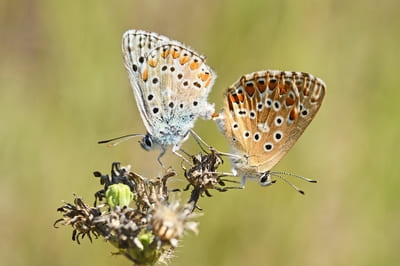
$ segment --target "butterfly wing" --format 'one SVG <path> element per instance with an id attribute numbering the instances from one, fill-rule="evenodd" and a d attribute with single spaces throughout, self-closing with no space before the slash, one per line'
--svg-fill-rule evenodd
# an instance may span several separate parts
<path id="1" fill-rule="evenodd" d="M 309 74 L 300 72 L 285 72 L 268 70 L 249 74 L 242 77 L 228 89 L 224 107 L 220 114 L 219 128 L 224 133 L 235 153 L 241 155 L 245 159 L 235 165 L 244 172 L 261 173 L 269 170 L 278 163 L 294 144 L 314 117 L 320 106 L 325 95 L 326 87 L 323 81 Z"/>
<path id="2" fill-rule="evenodd" d="M 170 42 L 169 38 L 166 37 L 153 32 L 149 32 L 141 30 L 128 30 L 123 34 L 122 41 L 122 49 L 124 60 L 124 64 L 127 71 L 139 111 L 147 131 L 151 130 L 151 127 L 148 122 L 149 120 L 143 99 L 144 99 L 143 89 L 144 85 L 142 79 L 142 75 L 140 71 L 141 68 L 149 51 L 162 44 Z"/>
<path id="3" fill-rule="evenodd" d="M 195 121 L 199 116 L 206 119 L 210 119 L 214 110 L 213 106 L 207 102 L 207 97 L 210 91 L 216 76 L 210 67 L 205 64 L 205 59 L 194 51 L 186 47 L 182 44 L 176 41 L 172 41 L 163 36 L 158 35 L 154 33 L 141 34 L 147 38 L 148 49 L 139 53 L 126 55 L 125 60 L 128 71 L 133 78 L 132 85 L 139 108 L 147 130 L 153 137 L 155 141 L 164 146 L 181 142 L 193 126 Z M 128 66 L 135 62 L 131 58 L 142 54 L 144 55 L 136 72 Z"/>

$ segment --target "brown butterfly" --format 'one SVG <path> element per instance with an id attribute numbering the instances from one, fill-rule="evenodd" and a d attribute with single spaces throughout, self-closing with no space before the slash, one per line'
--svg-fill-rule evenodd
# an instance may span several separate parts
<path id="1" fill-rule="evenodd" d="M 265 186 L 275 183 L 270 176 L 276 176 L 281 178 L 301 193 L 304 193 L 279 175 L 285 174 L 298 177 L 310 182 L 316 181 L 292 174 L 283 172 L 271 172 L 272 168 L 283 158 L 295 143 L 315 116 L 320 107 L 326 92 L 326 86 L 322 80 L 306 73 L 270 70 L 265 70 L 244 75 L 228 89 L 225 95 L 224 108 L 214 117 L 220 130 L 225 136 L 230 144 L 232 156 L 230 156 L 234 174 L 242 177 L 242 185 L 244 186 L 246 179 L 257 179 L 260 185 Z"/>

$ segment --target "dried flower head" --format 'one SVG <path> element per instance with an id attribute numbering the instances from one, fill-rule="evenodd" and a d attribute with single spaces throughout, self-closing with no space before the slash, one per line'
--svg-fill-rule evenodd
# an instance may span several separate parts
<path id="1" fill-rule="evenodd" d="M 153 210 L 152 220 L 151 223 L 154 234 L 163 242 L 168 242 L 171 246 L 176 247 L 178 243 L 178 239 L 182 237 L 185 230 L 189 230 L 198 233 L 197 227 L 198 223 L 189 220 L 195 215 L 191 213 L 191 207 L 186 206 L 182 207 L 177 203 L 172 204 L 158 203 Z"/>
<path id="2" fill-rule="evenodd" d="M 158 261 L 166 261 L 171 257 L 179 239 L 183 236 L 185 231 L 192 231 L 197 233 L 197 227 L 198 223 L 191 220 L 194 216 L 193 212 L 193 203 L 184 205 L 169 202 L 167 182 L 170 177 L 175 176 L 175 172 L 171 171 L 160 178 L 148 179 L 129 171 L 130 167 L 120 167 L 119 163 L 113 163 L 111 172 L 111 176 L 95 172 L 95 177 L 100 177 L 100 183 L 104 185 L 103 189 L 95 193 L 95 207 L 91 207 L 85 203 L 82 198 L 75 197 L 74 204 L 66 203 L 57 210 L 63 213 L 63 217 L 55 222 L 55 226 L 60 224 L 74 226 L 73 239 L 79 243 L 79 239 L 87 235 L 91 241 L 91 235 L 103 237 L 119 250 L 118 254 L 122 254 L 138 265 L 153 265 Z M 98 200 L 104 203 L 96 206 Z"/>
<path id="3" fill-rule="evenodd" d="M 65 226 L 70 225 L 74 228 L 72 236 L 73 240 L 80 244 L 79 238 L 83 239 L 87 235 L 91 242 L 92 240 L 91 233 L 97 238 L 98 234 L 94 224 L 95 219 L 101 216 L 102 214 L 99 208 L 94 207 L 90 207 L 83 202 L 82 198 L 78 197 L 75 194 L 74 204 L 63 202 L 66 204 L 56 210 L 64 213 L 63 218 L 59 219 L 53 225 L 57 228 L 58 223 Z"/>
<path id="4" fill-rule="evenodd" d="M 196 189 L 201 196 L 203 192 L 208 196 L 212 196 L 211 195 L 208 190 L 215 189 L 221 192 L 224 192 L 230 189 L 241 189 L 241 187 L 226 187 L 224 182 L 229 182 L 238 183 L 231 180 L 223 179 L 221 178 L 227 174 L 217 172 L 217 168 L 223 163 L 222 157 L 218 154 L 216 150 L 211 149 L 209 153 L 202 155 L 202 153 L 192 156 L 192 163 L 191 168 L 187 169 L 183 167 L 185 176 L 189 183 L 185 190 L 187 190 L 192 186 Z"/>

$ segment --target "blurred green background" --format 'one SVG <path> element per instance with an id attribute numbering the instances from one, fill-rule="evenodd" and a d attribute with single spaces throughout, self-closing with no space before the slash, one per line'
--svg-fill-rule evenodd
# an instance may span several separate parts
<path id="1" fill-rule="evenodd" d="M 71 202 L 73 191 L 93 203 L 93 193 L 101 187 L 91 174 L 96 169 L 108 174 L 112 161 L 130 164 L 138 172 L 148 176 L 160 175 L 161 171 L 156 162 L 157 152 L 146 152 L 133 140 L 113 148 L 97 145 L 96 141 L 129 133 L 144 133 L 122 60 L 120 42 L 123 32 L 128 29 L 143 29 L 160 33 L 185 43 L 204 55 L 219 75 L 209 99 L 221 108 L 223 91 L 243 74 L 264 69 L 274 69 L 304 71 L 322 78 L 328 86 L 327 96 L 317 116 L 292 150 L 275 169 L 289 171 L 320 180 L 317 185 L 293 181 L 308 193 L 303 197 L 281 181 L 269 188 L 261 188 L 255 183 L 248 183 L 245 190 L 222 193 L 213 192 L 213 198 L 204 198 L 199 202 L 205 213 L 200 219 L 200 235 L 185 235 L 170 265 L 398 265 L 400 237 L 400 170 L 398 159 L 400 144 L 400 74 L 400 36 L 399 1 L 285 0 L 267 1 L 164 1 L 158 0 L 136 1 L 4 1 L 0 3 L 0 115 L 1 119 L 0 142 L 0 218 L 0 256 L 3 265 L 132 265 L 126 258 L 110 255 L 116 250 L 100 239 L 91 244 L 87 240 L 78 245 L 71 241 L 71 228 L 53 229 L 52 223 L 61 216 L 56 211 L 63 199 Z M 209 143 L 223 151 L 229 148 L 212 121 L 197 121 L 195 129 Z M 169 153 L 165 158 L 166 164 L 179 168 L 179 160 Z M 199 148 L 190 141 L 183 146 L 195 153 Z M 185 183 L 176 179 L 176 187 Z M 227 162 L 223 170 L 230 170 Z"/>

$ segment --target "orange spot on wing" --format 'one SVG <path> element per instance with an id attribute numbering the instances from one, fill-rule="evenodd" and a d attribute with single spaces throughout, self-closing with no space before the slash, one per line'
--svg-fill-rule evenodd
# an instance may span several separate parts
<path id="1" fill-rule="evenodd" d="M 172 55 L 174 59 L 178 58 L 180 55 L 179 51 L 173 50 L 172 51 Z"/>
<path id="2" fill-rule="evenodd" d="M 239 99 L 237 95 L 234 95 L 230 93 L 228 96 L 228 98 L 231 102 L 238 103 L 239 103 Z"/>
<path id="3" fill-rule="evenodd" d="M 255 91 L 255 85 L 254 87 L 253 83 L 251 83 L 251 86 L 247 86 L 246 85 L 245 90 L 250 97 L 252 97 L 254 95 Z"/>
<path id="4" fill-rule="evenodd" d="M 227 95 L 227 100 L 230 111 L 233 111 L 232 97 L 234 97 L 230 94 Z"/>
<path id="5" fill-rule="evenodd" d="M 271 80 L 268 81 L 268 86 L 270 90 L 274 90 L 277 85 L 277 80 L 275 79 Z"/>
<path id="6" fill-rule="evenodd" d="M 245 101 L 244 100 L 244 96 L 241 92 L 240 94 L 237 94 L 237 99 L 241 102 Z"/>
<path id="7" fill-rule="evenodd" d="M 280 95 L 286 94 L 292 87 L 292 83 L 287 81 L 285 82 L 284 83 L 280 85 Z"/>
<path id="8" fill-rule="evenodd" d="M 145 81 L 147 81 L 148 77 L 148 69 L 146 68 L 142 73 L 142 79 Z"/>
<path id="9" fill-rule="evenodd" d="M 169 49 L 166 50 L 161 53 L 161 56 L 165 59 L 168 55 L 170 51 Z"/>
<path id="10" fill-rule="evenodd" d="M 194 62 L 190 63 L 190 68 L 191 70 L 195 70 L 195 69 L 199 68 L 199 64 L 198 61 L 192 61 Z"/>
<path id="11" fill-rule="evenodd" d="M 219 115 L 219 113 L 213 113 L 211 117 L 213 118 L 217 118 Z"/>
<path id="12" fill-rule="evenodd" d="M 156 67 L 157 63 L 157 61 L 153 59 L 150 59 L 148 62 L 148 64 L 152 67 Z"/>
<path id="13" fill-rule="evenodd" d="M 180 64 L 182 65 L 188 62 L 189 61 L 189 57 L 187 56 L 185 56 L 180 59 Z"/>
<path id="14" fill-rule="evenodd" d="M 288 97 L 287 99 L 286 97 L 286 106 L 292 106 L 294 103 L 295 102 L 294 99 Z"/>
<path id="15" fill-rule="evenodd" d="M 211 81 L 211 78 L 209 78 L 206 83 L 205 86 L 206 87 L 208 87 Z"/>
<path id="16" fill-rule="evenodd" d="M 257 87 L 261 94 L 262 93 L 265 91 L 266 87 L 265 81 L 262 82 L 258 81 L 257 82 Z"/>
<path id="17" fill-rule="evenodd" d="M 207 80 L 209 78 L 210 74 L 208 73 L 199 73 L 198 76 L 203 82 Z"/>
<path id="18" fill-rule="evenodd" d="M 298 113 L 295 107 L 294 106 L 290 112 L 289 116 L 290 120 L 294 120 L 297 119 L 298 115 Z"/>

